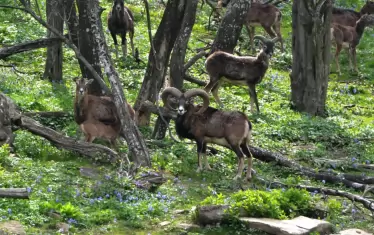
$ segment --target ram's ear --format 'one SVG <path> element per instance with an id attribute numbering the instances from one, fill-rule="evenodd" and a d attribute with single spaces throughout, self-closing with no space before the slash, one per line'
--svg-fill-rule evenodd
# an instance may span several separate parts
<path id="1" fill-rule="evenodd" d="M 88 79 L 90 80 L 86 81 L 85 85 L 89 85 L 95 80 L 93 79 Z"/>

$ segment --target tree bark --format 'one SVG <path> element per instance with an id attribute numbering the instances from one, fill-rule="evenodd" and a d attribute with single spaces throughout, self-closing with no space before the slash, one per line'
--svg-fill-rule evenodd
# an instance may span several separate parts
<path id="1" fill-rule="evenodd" d="M 298 111 L 302 112 L 306 112 L 312 115 L 325 115 L 326 105 L 325 107 L 328 84 L 328 78 L 330 71 L 330 50 L 331 46 L 330 31 L 330 27 L 332 4 L 332 0 L 325 0 L 317 1 L 322 4 L 316 6 L 312 3 L 315 1 L 300 0 L 298 1 L 293 1 L 292 20 L 292 46 L 293 60 L 292 71 L 290 75 L 291 81 L 291 97 L 292 107 Z"/>
<path id="2" fill-rule="evenodd" d="M 50 46 L 55 45 L 64 41 L 59 38 L 42 38 L 34 41 L 27 42 L 14 45 L 2 48 L 0 48 L 0 59 L 4 59 L 12 55 L 20 53 L 27 51 L 33 50 Z"/>
<path id="3" fill-rule="evenodd" d="M 47 58 L 43 78 L 48 78 L 52 82 L 58 82 L 62 81 L 62 73 L 63 57 L 62 42 L 49 46 L 47 49 Z M 63 5 L 62 0 L 46 0 L 46 9 L 47 23 L 56 29 L 59 33 L 63 34 L 63 25 L 64 21 L 63 16 L 64 15 L 63 10 Z M 57 37 L 54 33 L 47 29 L 47 38 Z"/>
<path id="4" fill-rule="evenodd" d="M 196 17 L 196 13 L 198 4 L 198 0 L 189 0 L 186 4 L 184 15 L 179 35 L 178 35 L 171 55 L 170 64 L 170 75 L 171 79 L 170 82 L 170 86 L 181 90 L 183 86 L 183 80 L 185 71 L 184 64 L 187 47 L 188 43 Z M 167 126 L 171 120 L 168 118 L 164 118 L 167 123 L 166 124 L 160 115 L 157 119 L 153 134 L 152 136 L 157 139 L 163 139 L 166 134 Z"/>
<path id="5" fill-rule="evenodd" d="M 9 111 L 9 106 L 8 101 L 4 95 L 0 94 L 0 146 L 7 144 L 11 147 L 13 146 L 14 135 L 13 134 L 11 126 L 11 121 Z"/>
<path id="6" fill-rule="evenodd" d="M 91 26 L 90 20 L 88 17 L 93 8 L 93 1 L 81 0 L 77 0 L 77 4 L 79 13 L 79 49 L 83 56 L 93 67 L 100 77 L 103 77 L 100 64 L 100 60 L 97 49 L 99 48 L 96 41 L 94 40 L 94 36 L 92 31 L 90 30 Z M 102 95 L 102 91 L 100 85 L 95 79 L 94 82 L 90 85 L 89 89 L 89 93 L 95 95 Z M 80 63 L 81 72 L 83 77 L 90 79 L 95 77 L 91 72 L 84 64 Z M 95 17 L 99 20 L 94 24 L 97 25 L 102 23 L 100 17 Z M 94 11 L 98 14 L 101 13 L 98 11 Z"/>
<path id="7" fill-rule="evenodd" d="M 221 23 L 209 54 L 211 54 L 216 51 L 219 50 L 231 53 L 233 53 L 235 47 L 239 38 L 245 18 L 247 15 L 250 5 L 250 0 L 232 0 L 229 4 L 226 12 L 223 18 Z"/>
<path id="8" fill-rule="evenodd" d="M 79 40 L 78 35 L 79 37 L 78 30 L 78 24 L 79 26 L 78 19 L 76 9 L 76 5 L 75 0 L 63 0 L 64 8 L 64 19 L 67 25 L 68 31 L 68 38 L 73 42 L 75 46 L 79 48 Z M 80 61 L 79 62 L 81 67 L 85 65 Z"/>
<path id="9" fill-rule="evenodd" d="M 152 44 L 155 48 L 151 48 L 148 59 L 148 64 L 145 76 L 134 107 L 137 112 L 137 116 L 138 124 L 143 126 L 145 125 L 149 125 L 150 119 L 150 113 L 145 113 L 138 110 L 144 100 L 148 100 L 154 103 L 159 92 L 163 84 L 171 51 L 173 47 L 180 30 L 183 17 L 184 10 L 186 6 L 186 0 L 169 0 L 164 11 L 163 17 L 158 28 Z"/>
<path id="10" fill-rule="evenodd" d="M 123 105 L 127 102 L 123 92 L 123 88 L 117 72 L 112 64 L 102 27 L 99 23 L 99 5 L 98 0 L 91 0 L 90 7 L 87 15 L 90 27 L 89 30 L 92 33 L 94 42 L 97 46 L 96 50 L 102 65 L 111 85 L 111 88 L 114 102 L 116 106 L 120 119 L 122 128 L 121 135 L 125 138 L 127 143 L 128 143 L 130 155 L 135 163 L 140 166 L 151 166 L 150 157 L 144 140 L 135 123 L 129 113 L 127 105 Z"/>

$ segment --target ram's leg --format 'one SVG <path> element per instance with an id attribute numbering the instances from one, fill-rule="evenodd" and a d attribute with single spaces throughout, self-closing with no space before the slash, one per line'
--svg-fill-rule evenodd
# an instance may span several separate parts
<path id="1" fill-rule="evenodd" d="M 339 62 L 339 55 L 341 51 L 342 47 L 342 45 L 337 43 L 336 46 L 335 59 L 337 72 L 340 76 L 341 74 Z"/>
<path id="2" fill-rule="evenodd" d="M 127 55 L 127 45 L 126 32 L 121 34 L 122 42 L 122 50 L 124 59 L 126 59 Z"/>
<path id="3" fill-rule="evenodd" d="M 205 169 L 209 170 L 213 170 L 212 169 L 209 164 L 208 159 L 208 157 L 206 153 L 206 143 L 204 143 L 204 149 L 203 147 L 204 153 L 204 157 Z"/>
<path id="4" fill-rule="evenodd" d="M 206 150 L 206 145 L 203 140 L 196 140 L 197 146 L 198 163 L 198 167 L 196 171 L 197 173 L 202 171 L 203 168 L 202 163 L 201 155 L 204 155 L 205 151 L 203 150 Z"/>
<path id="5" fill-rule="evenodd" d="M 240 179 L 244 168 L 244 155 L 241 149 L 238 145 L 234 145 L 236 146 L 231 146 L 232 150 L 236 153 L 238 160 L 238 165 L 237 174 L 234 178 L 234 180 Z"/>
<path id="6" fill-rule="evenodd" d="M 348 56 L 350 69 L 353 73 L 354 69 L 352 64 L 353 50 L 353 49 L 349 47 L 348 50 Z"/>
<path id="7" fill-rule="evenodd" d="M 224 105 L 220 99 L 218 95 L 218 91 L 220 86 L 221 85 L 219 81 L 218 81 L 214 87 L 213 86 L 212 92 L 213 96 L 218 104 L 219 104 L 220 108 L 223 109 L 224 107 Z"/>
<path id="8" fill-rule="evenodd" d="M 280 21 L 276 21 L 274 25 L 273 24 L 272 28 L 275 32 L 278 39 L 279 37 L 279 41 L 281 45 L 281 52 L 283 53 L 285 49 L 284 46 L 283 38 L 282 37 L 281 32 L 280 28 L 281 30 L 281 25 Z"/>
<path id="9" fill-rule="evenodd" d="M 258 102 L 257 96 L 255 88 L 255 84 L 248 84 L 250 98 L 251 112 L 254 113 L 254 104 L 256 105 L 256 109 L 258 113 L 260 112 Z"/>
<path id="10" fill-rule="evenodd" d="M 118 59 L 118 44 L 117 40 L 116 35 L 115 33 L 111 31 L 112 32 L 110 32 L 113 39 L 113 40 L 115 47 L 116 59 Z"/>
<path id="11" fill-rule="evenodd" d="M 244 154 L 247 156 L 248 160 L 248 168 L 246 174 L 246 178 L 249 182 L 250 181 L 252 177 L 251 173 L 252 169 L 252 155 L 247 144 L 245 143 L 240 146 Z"/>
<path id="12" fill-rule="evenodd" d="M 130 42 L 132 51 L 130 52 L 132 52 L 132 56 L 135 57 L 135 52 L 134 45 L 133 41 L 134 31 L 129 31 Z"/>
<path id="13" fill-rule="evenodd" d="M 352 48 L 352 55 L 354 70 L 358 73 L 359 72 L 357 66 L 357 61 L 356 52 L 356 48 Z"/>

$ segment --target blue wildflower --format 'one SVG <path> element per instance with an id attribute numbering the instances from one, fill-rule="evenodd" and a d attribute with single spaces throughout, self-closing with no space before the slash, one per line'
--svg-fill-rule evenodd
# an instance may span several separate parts
<path id="1" fill-rule="evenodd" d="M 151 205 L 148 206 L 148 211 L 153 212 L 154 210 L 153 206 Z"/>
<path id="2" fill-rule="evenodd" d="M 12 209 L 9 208 L 8 210 L 8 214 L 11 214 L 12 213 Z"/>
<path id="3" fill-rule="evenodd" d="M 52 188 L 51 190 L 51 187 L 47 187 L 47 192 L 51 192 Z"/>
<path id="4" fill-rule="evenodd" d="M 26 189 L 28 193 L 31 193 L 32 190 L 31 187 L 27 187 Z"/>

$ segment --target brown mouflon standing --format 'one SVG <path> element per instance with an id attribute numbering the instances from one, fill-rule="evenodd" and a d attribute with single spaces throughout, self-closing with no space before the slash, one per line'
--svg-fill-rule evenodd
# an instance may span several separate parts
<path id="1" fill-rule="evenodd" d="M 238 158 L 238 166 L 237 173 L 234 180 L 241 178 L 244 166 L 244 156 L 248 156 L 248 167 L 246 176 L 247 180 L 251 180 L 252 160 L 252 156 L 248 147 L 251 136 L 252 125 L 248 118 L 243 112 L 235 111 L 224 111 L 218 110 L 209 106 L 209 96 L 203 89 L 193 89 L 183 93 L 179 90 L 173 87 L 169 87 L 164 90 L 161 96 L 166 107 L 171 108 L 168 97 L 171 96 L 178 100 L 177 113 L 177 117 L 175 121 L 176 134 L 181 138 L 186 138 L 195 141 L 197 145 L 198 165 L 197 172 L 201 171 L 203 167 L 201 156 L 203 156 L 206 169 L 210 170 L 211 168 L 208 162 L 206 154 L 207 144 L 210 143 L 217 144 L 228 148 L 234 151 Z M 196 106 L 193 104 L 192 97 L 200 96 L 203 100 L 203 105 Z"/>

